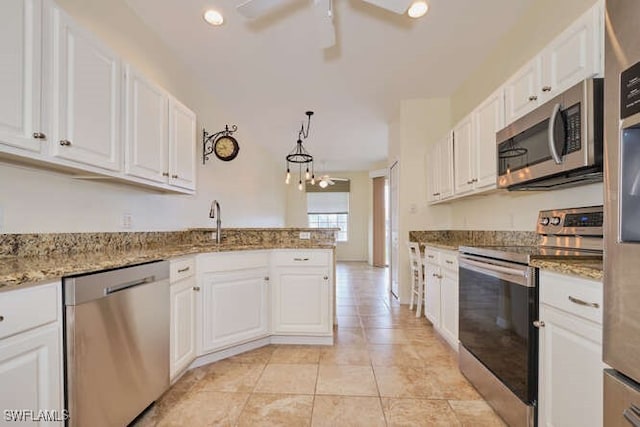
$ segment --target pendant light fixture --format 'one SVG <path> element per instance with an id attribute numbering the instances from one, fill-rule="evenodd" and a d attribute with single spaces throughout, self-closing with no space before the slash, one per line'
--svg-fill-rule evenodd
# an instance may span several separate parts
<path id="1" fill-rule="evenodd" d="M 313 157 L 305 148 L 302 141 L 307 138 L 309 134 L 311 116 L 315 113 L 312 111 L 308 111 L 305 113 L 308 117 L 306 130 L 303 122 L 298 135 L 298 139 L 294 148 L 286 157 L 287 166 L 285 183 L 289 185 L 291 178 L 291 167 L 295 168 L 297 164 L 299 175 L 298 188 L 301 192 L 304 187 L 303 183 L 307 180 L 310 180 L 312 185 L 315 185 L 315 179 L 313 163 Z M 303 167 L 305 168 L 303 180 Z"/>

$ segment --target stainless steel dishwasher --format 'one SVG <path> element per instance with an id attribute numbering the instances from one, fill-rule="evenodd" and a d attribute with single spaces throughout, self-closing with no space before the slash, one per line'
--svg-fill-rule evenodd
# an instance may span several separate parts
<path id="1" fill-rule="evenodd" d="M 81 427 L 90 426 L 126 426 L 169 387 L 169 324 L 170 314 L 169 291 L 169 261 L 160 261 L 86 275 L 64 278 L 66 370 L 65 393 L 65 404 L 70 413 L 69 426 Z"/>

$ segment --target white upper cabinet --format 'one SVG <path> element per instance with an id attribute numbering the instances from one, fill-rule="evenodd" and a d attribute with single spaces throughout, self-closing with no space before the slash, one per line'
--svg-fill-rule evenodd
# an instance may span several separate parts
<path id="1" fill-rule="evenodd" d="M 169 102 L 169 147 L 170 151 L 169 160 L 169 184 L 191 190 L 195 190 L 196 186 L 196 167 L 195 163 L 196 155 L 196 116 L 192 111 L 172 97 Z"/>
<path id="2" fill-rule="evenodd" d="M 14 147 L 39 152 L 41 148 L 41 139 L 46 136 L 41 126 L 40 115 L 41 73 L 41 0 L 3 0 L 0 5 L 0 143 Z"/>
<path id="3" fill-rule="evenodd" d="M 126 83 L 126 102 L 125 173 L 138 177 L 162 183 L 168 182 L 168 156 L 169 152 L 168 137 L 168 96 L 165 91 L 147 79 L 127 64 L 125 77 Z"/>
<path id="4" fill-rule="evenodd" d="M 603 75 L 603 53 L 602 44 L 603 36 L 602 32 L 604 15 L 601 2 L 599 3 L 585 13 L 553 41 L 547 47 L 542 53 L 543 71 L 541 92 L 543 102 L 558 94 L 584 79 Z"/>
<path id="5" fill-rule="evenodd" d="M 504 98 L 502 89 L 495 92 L 480 105 L 472 114 L 475 154 L 475 176 L 473 177 L 475 189 L 488 189 L 496 187 L 497 165 L 496 153 L 497 149 L 496 138 L 496 133 L 505 126 L 505 119 Z"/>
<path id="6" fill-rule="evenodd" d="M 510 123 L 527 113 L 531 111 L 539 105 L 541 82 L 541 58 L 537 56 L 523 67 L 504 84 L 506 118 L 506 122 Z"/>
<path id="7" fill-rule="evenodd" d="M 454 189 L 453 162 L 453 133 L 449 132 L 439 141 L 433 145 L 426 155 L 425 163 L 427 170 L 427 201 L 432 203 L 444 200 L 449 198 L 453 195 Z"/>
<path id="8" fill-rule="evenodd" d="M 462 120 L 459 124 L 454 127 L 453 131 L 454 145 L 454 175 L 455 195 L 463 194 L 473 190 L 475 171 L 474 146 L 471 114 Z"/>
<path id="9" fill-rule="evenodd" d="M 120 59 L 91 34 L 76 24 L 67 14 L 57 7 L 50 7 L 50 31 L 49 38 L 52 44 L 52 100 L 51 117 L 54 131 L 52 137 L 51 154 L 57 157 L 118 172 L 121 168 L 120 158 L 122 137 L 121 126 L 121 100 L 122 76 Z"/>

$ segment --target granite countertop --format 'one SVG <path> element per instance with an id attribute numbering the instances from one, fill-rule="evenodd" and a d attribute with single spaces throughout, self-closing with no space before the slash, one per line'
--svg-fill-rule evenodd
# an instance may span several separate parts
<path id="1" fill-rule="evenodd" d="M 602 261 L 595 260 L 569 259 L 558 259 L 554 260 L 546 259 L 533 259 L 530 263 L 531 266 L 546 270 L 564 274 L 572 275 L 594 280 L 603 281 L 603 265 Z"/>
<path id="2" fill-rule="evenodd" d="M 91 273 L 107 269 L 123 267 L 156 260 L 163 260 L 193 254 L 213 252 L 272 249 L 334 249 L 336 244 L 316 243 L 308 243 L 299 245 L 265 244 L 258 245 L 220 244 L 210 244 L 168 245 L 160 248 L 135 250 L 92 252 L 68 255 L 33 257 L 0 257 L 0 292 L 38 284 L 59 279 L 64 276 Z"/>

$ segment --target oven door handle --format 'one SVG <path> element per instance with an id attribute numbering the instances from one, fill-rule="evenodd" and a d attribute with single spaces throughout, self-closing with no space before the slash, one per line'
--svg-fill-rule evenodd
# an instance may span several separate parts
<path id="1" fill-rule="evenodd" d="M 529 271 L 531 267 L 526 267 L 522 269 L 512 268 L 504 266 L 501 266 L 486 262 L 472 260 L 467 258 L 461 257 L 459 261 L 459 267 L 462 268 L 467 267 L 477 272 L 487 274 L 498 277 L 505 276 L 516 279 L 515 283 L 529 287 L 533 287 L 536 286 L 532 283 Z"/>

